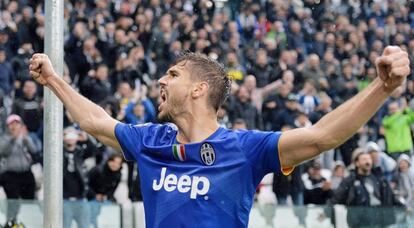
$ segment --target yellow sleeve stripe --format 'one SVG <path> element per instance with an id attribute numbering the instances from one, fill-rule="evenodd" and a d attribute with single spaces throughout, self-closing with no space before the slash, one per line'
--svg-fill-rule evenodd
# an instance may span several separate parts
<path id="1" fill-rule="evenodd" d="M 279 144 L 280 136 L 277 144 L 279 161 L 281 172 L 283 175 L 287 176 L 291 174 L 294 170 L 295 167 L 283 167 L 283 165 L 281 161 L 281 156 Z"/>

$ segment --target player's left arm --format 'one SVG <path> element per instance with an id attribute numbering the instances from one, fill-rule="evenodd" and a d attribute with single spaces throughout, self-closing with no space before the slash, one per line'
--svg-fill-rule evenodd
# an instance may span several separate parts
<path id="1" fill-rule="evenodd" d="M 366 123 L 381 106 L 392 91 L 399 86 L 403 84 L 407 76 L 410 72 L 408 54 L 398 47 L 390 46 L 384 49 L 383 55 L 376 60 L 377 72 L 379 76 L 368 87 L 340 106 L 325 116 L 313 126 L 309 128 L 302 128 L 290 130 L 282 133 L 279 142 L 279 155 L 282 168 L 288 167 L 292 167 L 304 161 L 312 158 L 318 155 L 322 152 L 329 150 L 338 146 L 344 142 L 356 132 L 362 125 Z"/>

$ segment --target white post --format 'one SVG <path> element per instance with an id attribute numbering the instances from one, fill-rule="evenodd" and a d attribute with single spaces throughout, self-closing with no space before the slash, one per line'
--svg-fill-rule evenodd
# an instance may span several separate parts
<path id="1" fill-rule="evenodd" d="M 44 93 L 45 104 L 44 113 L 44 219 L 43 223 L 45 228 L 57 228 L 63 226 L 62 218 L 63 218 L 63 159 L 63 108 L 61 103 L 58 99 L 49 89 L 45 88 Z M 62 0 L 45 0 L 45 25 L 46 29 L 45 40 L 45 52 L 49 57 L 55 70 L 59 75 L 63 75 L 63 55 L 64 1 Z"/>

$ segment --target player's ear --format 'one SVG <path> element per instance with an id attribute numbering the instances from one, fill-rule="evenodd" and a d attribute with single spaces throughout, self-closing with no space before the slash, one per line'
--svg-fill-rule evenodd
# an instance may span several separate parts
<path id="1" fill-rule="evenodd" d="M 203 96 L 207 94 L 209 87 L 208 83 L 206 82 L 196 82 L 192 92 L 192 96 L 193 98 L 197 98 Z"/>

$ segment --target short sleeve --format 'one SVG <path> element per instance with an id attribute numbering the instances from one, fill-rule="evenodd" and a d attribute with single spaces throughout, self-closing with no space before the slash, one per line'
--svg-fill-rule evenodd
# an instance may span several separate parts
<path id="1" fill-rule="evenodd" d="M 286 169 L 282 169 L 280 164 L 278 144 L 281 133 L 279 132 L 272 132 L 250 131 L 240 132 L 239 138 L 242 149 L 246 155 L 247 158 L 256 169 L 261 171 L 264 175 L 271 172 L 281 172 L 286 175 L 290 174 L 293 168 Z"/>
<path id="2" fill-rule="evenodd" d="M 125 159 L 129 161 L 133 161 L 137 160 L 137 155 L 141 150 L 143 145 L 142 144 L 143 137 L 150 126 L 149 124 L 145 125 L 135 125 L 120 123 L 118 123 L 115 128 L 115 135 L 122 149 Z"/>

